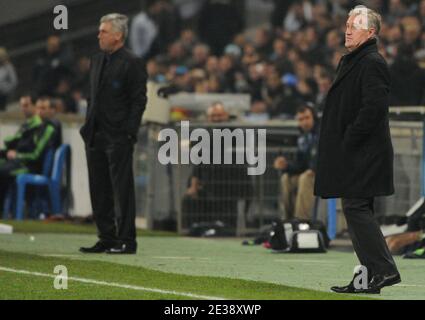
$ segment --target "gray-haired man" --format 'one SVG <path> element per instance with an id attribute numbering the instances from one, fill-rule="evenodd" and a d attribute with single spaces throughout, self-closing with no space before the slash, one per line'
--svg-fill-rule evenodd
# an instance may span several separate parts
<path id="1" fill-rule="evenodd" d="M 380 293 L 381 288 L 395 284 L 401 281 L 398 270 L 386 244 L 378 224 L 374 217 L 374 197 L 394 194 L 393 175 L 393 150 L 389 128 L 388 109 L 390 78 L 386 61 L 378 52 L 376 38 L 380 30 L 380 16 L 375 12 L 363 6 L 358 6 L 348 14 L 345 36 L 345 45 L 349 53 L 341 58 L 336 77 L 328 93 L 322 118 L 319 142 L 317 168 L 314 194 L 326 198 L 342 198 L 342 204 L 353 246 L 361 263 L 369 273 L 361 287 L 357 286 L 360 274 L 347 286 L 336 286 L 331 288 L 334 292 L 345 293 Z"/>
<path id="2" fill-rule="evenodd" d="M 98 37 L 101 52 L 92 57 L 90 75 L 90 94 L 85 124 L 80 131 L 86 146 L 86 151 L 89 175 L 90 193 L 94 217 L 98 230 L 99 241 L 92 247 L 79 249 L 85 253 L 136 253 L 137 249 L 135 222 L 135 195 L 132 165 L 133 148 L 147 100 L 146 95 L 146 83 L 147 75 L 143 61 L 125 48 L 124 43 L 128 33 L 128 20 L 126 16 L 113 13 L 101 18 Z"/>

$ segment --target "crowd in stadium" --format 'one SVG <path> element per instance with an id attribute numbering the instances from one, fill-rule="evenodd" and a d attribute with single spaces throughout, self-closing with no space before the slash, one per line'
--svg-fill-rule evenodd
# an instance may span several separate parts
<path id="1" fill-rule="evenodd" d="M 344 34 L 346 17 L 349 9 L 362 1 L 342 0 L 338 1 L 312 0 L 272 1 L 275 7 L 271 15 L 269 24 L 251 30 L 244 27 L 244 19 L 241 1 L 183 1 L 181 6 L 178 1 L 154 0 L 148 2 L 146 10 L 133 17 L 130 28 L 129 44 L 133 50 L 145 59 L 150 80 L 171 85 L 171 92 L 181 91 L 201 93 L 249 93 L 252 99 L 251 112 L 286 118 L 294 116 L 297 107 L 308 101 L 313 103 L 317 110 L 321 111 L 324 98 L 332 82 L 339 59 L 346 53 L 344 46 Z M 380 12 L 383 18 L 379 44 L 380 52 L 389 63 L 392 77 L 391 105 L 419 105 L 424 103 L 425 72 L 422 68 L 425 62 L 425 38 L 422 32 L 425 26 L 425 0 L 366 0 L 368 6 Z M 89 58 L 84 56 L 77 59 L 73 54 L 69 44 L 64 45 L 57 36 L 50 36 L 47 41 L 45 53 L 36 59 L 32 76 L 34 88 L 37 94 L 58 97 L 62 103 L 58 111 L 77 113 L 87 94 L 89 67 Z M 6 51 L 2 50 L 0 56 L 0 108 L 4 108 L 6 98 L 16 86 L 16 77 Z"/>
<path id="2" fill-rule="evenodd" d="M 347 11 L 358 3 L 352 1 L 275 1 L 276 8 L 273 12 L 270 25 L 255 29 L 252 39 L 238 27 L 243 19 L 235 9 L 233 18 L 219 15 L 219 8 L 224 11 L 224 4 L 216 4 L 204 9 L 211 14 L 208 21 L 209 29 L 220 28 L 228 31 L 221 37 L 227 37 L 229 42 L 206 38 L 205 22 L 201 12 L 197 33 L 189 29 L 183 29 L 178 36 L 166 46 L 168 50 L 148 59 L 148 68 L 151 79 L 157 81 L 168 81 L 174 84 L 176 90 L 203 93 L 207 92 L 250 93 L 252 100 L 251 113 L 268 113 L 271 117 L 282 116 L 294 116 L 297 106 L 308 101 L 313 102 L 320 112 L 327 92 L 331 85 L 334 74 L 341 56 L 346 53 L 344 46 L 344 34 Z M 412 1 L 392 0 L 390 1 L 368 1 L 368 5 L 382 13 L 383 21 L 379 45 L 380 51 L 391 66 L 393 85 L 390 105 L 418 105 L 424 103 L 425 71 L 419 67 L 425 56 L 424 38 L 422 34 L 425 21 L 425 1 Z M 153 41 L 153 51 L 157 47 Z M 233 5 L 228 3 L 229 8 Z"/>

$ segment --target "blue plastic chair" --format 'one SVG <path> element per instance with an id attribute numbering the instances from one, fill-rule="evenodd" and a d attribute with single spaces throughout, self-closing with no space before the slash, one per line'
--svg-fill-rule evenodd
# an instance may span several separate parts
<path id="1" fill-rule="evenodd" d="M 328 218 L 327 221 L 327 229 L 328 237 L 332 240 L 336 239 L 337 227 L 337 216 L 336 203 L 336 199 L 332 198 L 328 198 L 330 199 L 327 199 L 327 208 L 328 206 L 327 213 Z M 318 212 L 320 199 L 319 197 L 315 197 L 315 200 L 313 208 L 313 221 L 317 220 L 318 216 Z"/>
<path id="2" fill-rule="evenodd" d="M 335 239 L 336 238 L 337 228 L 337 216 L 336 203 L 336 199 L 332 198 L 331 198 L 327 200 L 328 208 L 328 235 L 331 240 Z"/>
<path id="3" fill-rule="evenodd" d="M 14 184 L 9 188 L 5 198 L 4 200 L 3 215 L 3 219 L 7 219 L 9 214 L 13 211 L 15 211 L 16 207 L 14 203 L 16 199 L 16 185 Z M 36 175 L 34 174 L 31 176 L 45 176 L 49 177 L 51 173 L 52 167 L 53 165 L 54 149 L 50 148 L 46 152 L 44 156 L 43 165 L 42 171 L 40 175 Z M 41 199 L 34 199 L 38 201 Z"/>
<path id="4" fill-rule="evenodd" d="M 18 220 L 22 220 L 24 215 L 24 209 L 26 190 L 27 185 L 30 185 L 40 187 L 47 187 L 51 205 L 52 213 L 56 214 L 60 213 L 62 209 L 61 200 L 61 186 L 62 174 L 65 166 L 65 162 L 67 157 L 67 153 L 70 152 L 70 145 L 61 145 L 56 151 L 54 155 L 53 168 L 51 171 L 52 165 L 52 161 L 48 162 L 49 158 L 53 156 L 53 151 L 50 156 L 48 151 L 46 155 L 43 168 L 43 174 L 38 175 L 36 174 L 21 174 L 16 177 L 16 184 L 15 199 L 16 197 L 15 218 Z M 10 211 L 10 203 L 7 209 L 5 204 L 4 216 L 7 216 Z"/>

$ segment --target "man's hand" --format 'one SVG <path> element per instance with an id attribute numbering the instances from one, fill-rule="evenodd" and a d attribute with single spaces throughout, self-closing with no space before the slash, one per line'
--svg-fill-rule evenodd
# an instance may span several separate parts
<path id="1" fill-rule="evenodd" d="M 283 170 L 287 169 L 288 165 L 288 163 L 285 157 L 281 156 L 280 156 L 276 158 L 274 162 L 274 168 L 278 170 Z"/>
<path id="2" fill-rule="evenodd" d="M 17 152 L 14 150 L 9 150 L 7 153 L 7 159 L 12 160 L 16 159 L 17 156 Z"/>
<path id="3" fill-rule="evenodd" d="M 201 188 L 200 180 L 198 178 L 194 177 L 192 177 L 191 180 L 191 184 L 189 188 L 187 189 L 186 194 L 187 195 L 192 196 L 190 197 L 196 198 L 198 195 L 198 193 Z"/>
<path id="4" fill-rule="evenodd" d="M 306 175 L 314 177 L 315 176 L 315 172 L 311 169 L 309 169 L 305 171 L 305 173 Z"/>

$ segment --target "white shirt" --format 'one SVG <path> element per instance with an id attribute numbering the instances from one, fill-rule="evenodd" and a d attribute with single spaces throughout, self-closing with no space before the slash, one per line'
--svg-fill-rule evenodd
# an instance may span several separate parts
<path id="1" fill-rule="evenodd" d="M 0 94 L 5 95 L 7 95 L 11 93 L 16 87 L 18 82 L 16 73 L 14 68 L 12 64 L 11 63 L 7 63 L 5 64 L 0 66 Z"/>

